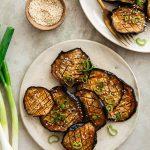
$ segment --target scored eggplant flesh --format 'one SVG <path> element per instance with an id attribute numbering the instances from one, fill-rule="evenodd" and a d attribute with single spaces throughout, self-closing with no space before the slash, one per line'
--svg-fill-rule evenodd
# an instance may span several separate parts
<path id="1" fill-rule="evenodd" d="M 104 126 L 106 124 L 107 116 L 107 112 L 105 107 L 102 101 L 95 92 L 85 89 L 84 89 L 82 90 L 81 90 L 75 93 L 75 94 L 80 100 L 83 106 L 85 111 L 84 111 L 86 114 L 86 121 L 91 121 L 95 126 L 97 130 Z"/>
<path id="2" fill-rule="evenodd" d="M 90 74 L 89 78 L 86 83 L 82 83 L 78 85 L 77 90 L 86 89 L 94 91 L 102 100 L 106 107 L 107 109 L 110 105 L 113 110 L 119 103 L 122 97 L 123 93 L 123 86 L 121 81 L 118 77 L 111 73 L 110 72 L 99 69 L 94 69 Z"/>
<path id="3" fill-rule="evenodd" d="M 70 126 L 76 123 L 78 123 L 82 121 L 83 117 L 81 107 L 79 102 L 78 99 L 76 99 L 70 96 L 67 91 L 64 87 L 59 86 L 57 87 L 56 87 L 51 90 L 51 94 L 55 103 L 55 104 L 50 112 L 46 115 L 41 117 L 40 119 L 43 126 L 49 130 L 55 132 L 63 132 L 67 130 Z"/>
<path id="4" fill-rule="evenodd" d="M 82 82 L 83 79 L 88 76 L 89 69 L 93 67 L 92 66 L 90 59 L 85 52 L 84 52 L 79 48 L 77 48 L 66 52 L 64 52 L 62 51 L 55 60 L 51 66 L 51 71 L 54 77 L 62 84 L 64 84 L 70 87 L 74 86 L 76 83 L 81 82 Z"/>
<path id="5" fill-rule="evenodd" d="M 134 33 L 138 33 L 143 32 L 146 25 L 146 21 L 145 14 L 141 11 L 139 9 L 127 7 L 118 7 L 118 8 L 113 10 L 112 13 L 111 18 L 112 20 L 112 24 L 114 28 L 117 32 L 127 34 L 127 33 L 131 34 Z"/>
<path id="6" fill-rule="evenodd" d="M 46 89 L 42 87 L 29 87 L 26 92 L 23 100 L 25 109 L 29 115 L 35 116 L 39 116 L 48 114 L 49 112 L 52 108 L 54 104 L 53 100 L 49 91 Z"/>
<path id="7" fill-rule="evenodd" d="M 119 104 L 113 111 L 109 113 L 108 118 L 108 119 L 118 122 L 124 121 L 130 118 L 136 111 L 137 106 L 137 102 L 135 96 L 134 91 L 130 86 L 125 83 L 124 84 L 124 94 Z"/>
<path id="8" fill-rule="evenodd" d="M 88 123 L 84 124 L 78 124 L 71 126 L 64 136 L 62 142 L 62 144 L 66 150 L 93 150 L 97 142 L 97 138 L 96 131 L 95 127 L 91 124 L 93 123 Z"/>

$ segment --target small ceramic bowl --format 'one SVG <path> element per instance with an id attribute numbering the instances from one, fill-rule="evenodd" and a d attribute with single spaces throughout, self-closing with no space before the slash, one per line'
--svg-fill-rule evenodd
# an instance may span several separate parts
<path id="1" fill-rule="evenodd" d="M 60 26 L 63 22 L 65 18 L 66 14 L 66 5 L 64 1 L 65 0 L 60 0 L 63 6 L 63 13 L 61 18 L 56 24 L 48 26 L 44 26 L 37 23 L 36 23 L 30 15 L 29 12 L 29 8 L 30 2 L 33 0 L 27 0 L 26 4 L 25 13 L 26 11 L 26 16 L 28 20 L 32 25 L 33 26 L 38 29 L 41 30 L 46 30 L 44 31 L 51 30 L 52 30 Z"/>

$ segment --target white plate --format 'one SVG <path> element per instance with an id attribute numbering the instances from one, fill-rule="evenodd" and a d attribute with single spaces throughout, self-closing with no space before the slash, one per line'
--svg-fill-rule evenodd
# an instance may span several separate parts
<path id="1" fill-rule="evenodd" d="M 89 20 L 98 31 L 105 37 L 114 43 L 129 50 L 145 53 L 149 53 L 150 51 L 150 24 L 148 23 L 146 28 L 144 32 L 139 34 L 135 36 L 134 35 L 134 39 L 131 45 L 126 46 L 117 40 L 110 32 L 105 25 L 102 18 L 102 11 L 97 1 L 98 0 L 79 0 L 83 10 L 84 11 L 86 15 Z M 146 45 L 142 47 L 137 45 L 135 41 L 138 37 L 143 39 L 143 38 L 147 40 L 147 44 Z M 107 6 L 110 6 L 110 4 L 108 5 L 107 3 Z"/>
<path id="2" fill-rule="evenodd" d="M 67 41 L 53 46 L 53 47 L 49 48 L 40 55 L 32 64 L 27 71 L 23 80 L 20 92 L 20 110 L 22 119 L 25 126 L 29 133 L 32 137 L 43 149 L 48 150 L 63 150 L 61 143 L 51 144 L 48 143 L 48 138 L 52 133 L 45 129 L 40 123 L 39 119 L 34 117 L 28 116 L 24 108 L 23 103 L 23 99 L 26 89 L 30 86 L 42 86 L 50 89 L 55 86 L 60 84 L 56 81 L 53 77 L 50 72 L 50 67 L 52 63 L 56 57 L 61 51 L 61 50 L 66 51 L 79 47 L 83 49 L 90 57 L 93 63 L 98 67 L 112 72 L 129 84 L 134 88 L 137 100 L 139 100 L 138 90 L 135 78 L 130 68 L 124 60 L 117 54 L 112 50 L 98 43 L 90 41 L 84 40 L 73 40 L 71 41 Z M 114 125 L 118 129 L 119 133 L 116 137 L 111 137 L 107 132 L 106 126 L 102 128 L 102 129 L 98 131 L 98 142 L 94 150 L 98 150 L 102 149 L 107 150 L 112 150 L 118 147 L 122 143 L 126 140 L 133 130 L 135 126 L 138 114 L 137 111 L 132 118 L 125 122 L 121 123 L 113 123 Z"/>

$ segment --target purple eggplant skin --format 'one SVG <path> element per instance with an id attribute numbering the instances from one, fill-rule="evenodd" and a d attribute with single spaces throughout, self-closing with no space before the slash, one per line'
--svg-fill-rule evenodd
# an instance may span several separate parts
<path id="1" fill-rule="evenodd" d="M 84 124 L 82 121 L 81 123 L 72 125 L 69 129 L 68 127 L 68 129 L 65 133 L 64 135 L 61 143 L 66 150 L 67 150 L 67 147 L 65 146 L 64 139 L 70 131 L 74 131 L 78 129 L 83 127 L 85 125 L 91 122 L 84 122 Z M 95 128 L 94 139 L 93 143 L 90 144 L 92 144 L 92 148 L 90 150 L 93 150 L 97 143 L 97 135 L 96 130 Z M 71 147 L 69 150 L 75 150 L 73 148 L 71 149 Z M 85 150 L 84 148 L 83 150 Z M 88 150 L 90 149 L 86 149 Z M 91 123 L 91 124 L 92 124 L 93 123 Z M 93 125 L 93 127 L 94 127 L 94 126 Z M 81 137 L 82 137 L 82 136 L 81 135 Z M 81 139 L 81 141 L 82 141 L 82 140 Z"/>
<path id="2" fill-rule="evenodd" d="M 88 122 L 89 121 L 93 123 L 93 124 L 96 128 L 96 130 L 98 130 L 102 128 L 104 125 L 105 127 L 106 121 L 107 123 L 108 114 L 107 110 L 104 104 L 97 94 L 94 92 L 90 90 L 84 89 L 81 90 L 76 92 L 75 95 L 80 101 L 82 105 L 82 109 L 84 113 L 85 111 L 84 116 L 84 122 Z M 84 92 L 89 94 L 89 93 L 93 94 L 90 96 L 94 98 L 93 99 L 98 101 L 99 102 L 99 106 L 96 107 L 98 107 L 102 110 L 101 113 L 102 111 L 101 118 L 100 116 L 98 123 L 97 121 L 92 119 L 91 115 L 96 115 L 97 115 L 99 114 L 94 112 L 93 114 L 92 113 L 90 110 L 90 115 L 88 109 L 93 107 L 90 104 L 90 108 L 87 104 L 87 107 L 86 105 L 81 99 L 85 96 L 81 94 L 83 93 L 81 92 L 85 93 Z"/>
<path id="3" fill-rule="evenodd" d="M 119 105 L 113 110 L 111 114 L 114 114 L 111 116 L 114 116 L 115 112 L 118 112 L 119 108 L 120 107 L 122 111 L 123 105 L 122 107 L 121 102 L 125 101 L 124 102 L 126 101 L 124 100 L 129 101 L 127 104 L 128 106 L 130 102 L 131 104 L 130 109 L 126 110 L 128 109 L 125 108 L 126 111 L 128 111 L 128 112 L 127 116 L 124 116 L 123 118 L 123 116 L 119 118 L 113 118 L 115 117 L 110 118 L 110 115 L 108 119 L 108 120 L 118 122 L 123 122 L 131 118 L 136 112 L 138 105 L 138 103 L 136 99 L 135 93 L 133 88 L 122 80 L 122 82 L 124 86 L 124 94 L 122 100 L 121 100 Z M 126 96 L 127 94 L 127 98 Z"/>
<path id="4" fill-rule="evenodd" d="M 51 65 L 51 73 L 60 84 L 63 85 L 67 86 L 72 87 L 79 83 L 80 82 L 82 82 L 82 79 L 85 75 L 85 72 L 81 72 L 83 69 L 82 61 L 89 60 L 90 62 L 90 59 L 88 55 L 80 48 L 76 48 L 65 52 L 63 51 L 60 52 L 57 57 Z M 69 68 L 67 68 L 68 66 L 75 70 L 66 70 Z M 68 82 L 68 79 L 66 78 L 71 77 L 70 79 L 73 80 Z M 90 71 L 88 71 L 87 73 L 86 71 L 86 75 L 88 75 Z M 74 63 L 74 61 L 78 61 L 78 63 Z M 75 58 L 75 56 L 78 56 L 79 58 Z M 70 84 L 67 84 L 65 80 L 67 80 L 67 82 Z M 77 55 L 73 53 L 77 53 L 79 55 Z M 68 60 L 64 62 L 63 60 Z M 81 56 L 81 59 L 78 59 L 80 58 Z M 64 67 L 61 67 L 62 66 Z"/>
<path id="5" fill-rule="evenodd" d="M 54 102 L 52 98 L 52 96 L 49 90 L 43 87 L 37 86 L 38 87 L 34 86 L 30 86 L 32 87 L 28 87 L 25 93 L 23 100 L 24 107 L 28 115 L 30 115 L 34 117 L 37 117 L 45 115 L 53 108 Z M 45 95 L 49 94 L 49 96 L 46 96 L 48 100 L 49 97 L 49 103 L 42 105 L 41 104 L 41 109 L 40 107 L 38 112 L 37 109 L 35 113 L 32 112 L 32 113 L 27 110 L 28 105 L 26 104 L 28 100 L 26 100 L 27 95 L 28 96 L 33 99 L 33 96 L 36 101 L 37 99 L 37 95 L 35 98 L 34 95 L 31 96 L 31 95 L 32 94 L 35 94 L 33 93 L 31 93 L 30 94 L 30 95 L 28 95 L 29 93 L 28 93 L 30 90 L 34 90 L 32 89 L 39 91 L 39 94 L 43 91 L 46 91 L 47 94 Z M 52 105 L 48 107 L 50 108 L 46 108 L 48 104 Z M 45 96 L 42 95 L 38 95 L 41 96 L 38 98 L 43 97 Z M 34 101 L 34 105 L 35 105 L 36 104 Z M 34 107 L 33 105 L 33 110 L 34 108 Z M 31 103 L 30 106 L 31 108 Z M 42 110 L 44 111 L 41 111 Z"/>
<path id="6" fill-rule="evenodd" d="M 128 34 L 135 35 L 141 33 L 145 31 L 146 23 L 146 19 L 145 12 L 142 10 L 142 7 L 136 6 L 138 5 L 130 6 L 132 5 L 127 5 L 121 6 L 120 4 L 120 6 L 112 10 L 111 15 L 110 13 L 110 17 L 112 24 L 113 27 L 116 31 L 117 32 L 121 34 Z M 122 8 L 123 9 L 130 9 L 132 12 L 135 11 L 142 13 L 140 14 L 143 15 L 143 23 L 139 25 L 143 27 L 141 29 L 140 31 L 138 26 L 137 28 L 137 23 L 129 23 L 132 28 L 133 28 L 133 24 L 134 26 L 134 30 L 135 28 L 139 30 L 137 31 L 129 31 L 127 33 L 127 30 L 125 26 L 127 24 L 124 20 L 124 24 L 119 24 L 118 25 L 119 28 L 122 27 L 125 27 L 123 28 L 122 29 L 122 31 L 119 30 L 121 29 L 118 29 L 117 29 L 114 21 L 113 20 L 113 16 L 116 12 L 117 13 L 118 10 Z M 121 22 L 123 23 L 123 21 L 119 21 Z M 130 14 L 129 17 L 131 16 Z M 144 8 L 143 6 L 143 10 Z M 128 31 L 129 29 L 130 29 L 129 27 Z M 129 13 L 129 10 L 128 11 Z"/>
<path id="7" fill-rule="evenodd" d="M 146 7 L 146 12 L 148 20 L 149 22 L 150 20 L 150 0 L 148 0 L 146 1 L 146 5 L 147 9 Z"/>
<path id="8" fill-rule="evenodd" d="M 104 1 L 112 4 L 123 5 L 132 5 L 136 4 L 136 0 L 104 0 Z"/>
<path id="9" fill-rule="evenodd" d="M 53 108 L 48 115 L 47 115 L 40 117 L 41 124 L 47 129 L 50 131 L 55 132 L 65 132 L 68 128 L 71 125 L 77 123 L 82 122 L 83 116 L 82 109 L 80 103 L 77 98 L 76 98 L 71 94 L 68 92 L 66 87 L 62 86 L 56 86 L 50 90 L 53 100 L 55 103 L 54 107 Z M 63 109 L 62 107 L 62 104 L 65 105 Z M 72 116 L 75 115 L 77 116 Z M 58 92 L 58 96 L 57 94 Z M 56 117 L 57 115 L 57 119 Z M 75 119 L 72 119 L 73 118 Z M 70 124 L 67 124 L 68 123 Z"/>
<path id="10" fill-rule="evenodd" d="M 101 69 L 97 68 L 94 68 L 91 72 L 89 76 L 89 77 L 88 81 L 89 80 L 97 77 L 92 75 L 92 78 L 91 76 L 92 72 L 96 71 L 100 71 L 107 75 L 109 76 L 107 77 L 113 77 L 117 79 L 119 83 L 121 90 L 120 88 L 120 92 L 121 96 L 120 94 L 120 99 L 119 99 L 117 104 L 119 104 L 119 103 L 122 98 L 124 91 L 122 80 L 116 76 L 116 75 L 111 72 Z M 85 86 L 83 85 L 87 83 L 79 83 L 77 87 L 76 86 L 76 91 L 78 91 L 82 89 L 86 89 L 91 90 L 91 89 L 83 87 Z M 100 98 L 101 99 L 102 99 L 103 104 L 104 102 L 105 108 L 106 106 L 106 105 L 104 101 L 101 96 L 97 93 L 96 93 Z M 96 92 L 93 90 L 92 90 L 92 91 Z M 115 108 L 117 106 L 116 104 Z"/>

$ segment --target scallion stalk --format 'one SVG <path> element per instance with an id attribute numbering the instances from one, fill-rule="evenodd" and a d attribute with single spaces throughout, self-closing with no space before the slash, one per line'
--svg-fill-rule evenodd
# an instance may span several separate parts
<path id="1" fill-rule="evenodd" d="M 7 140 L 3 129 L 1 123 L 0 124 L 0 149 L 3 150 L 13 150 L 11 146 Z"/>
<path id="2" fill-rule="evenodd" d="M 18 117 L 15 101 L 13 96 L 13 92 L 12 90 L 10 77 L 8 69 L 6 62 L 4 62 L 2 66 L 0 75 L 0 79 L 2 82 L 6 92 L 7 96 L 10 109 L 11 113 L 12 125 L 12 147 L 14 150 L 18 150 L 18 127 L 19 129 L 18 124 Z"/>
<path id="3" fill-rule="evenodd" d="M 14 28 L 10 27 L 7 27 L 7 28 L 4 35 L 0 44 L 0 69 L 5 58 L 6 53 L 9 46 L 11 40 L 14 32 Z"/>
<path id="4" fill-rule="evenodd" d="M 5 106 L 1 91 L 0 92 L 0 122 L 5 134 L 7 140 L 9 141 L 8 127 L 8 123 L 7 118 Z"/>
<path id="5" fill-rule="evenodd" d="M 11 112 L 12 122 L 12 146 L 13 150 L 18 150 L 18 118 L 17 111 L 14 99 L 12 90 L 10 77 L 8 69 L 6 62 L 4 62 L 5 56 L 11 40 L 12 39 L 13 31 L 14 33 L 14 28 L 10 27 L 7 27 L 6 31 L 4 35 L 0 44 L 0 70 L 1 68 L 0 75 L 0 79 L 5 89 L 8 99 L 9 107 Z M 7 149 L 7 148 L 3 150 L 9 150 L 9 148 Z M 1 134 L 2 138 L 3 137 L 2 135 L 4 134 Z M 9 144 L 7 141 L 7 145 Z"/>

